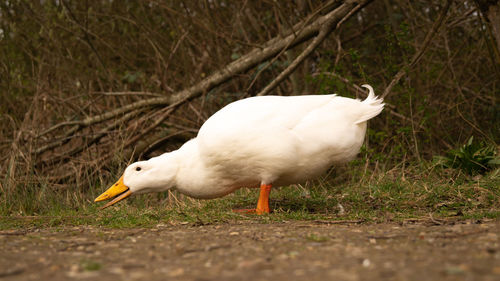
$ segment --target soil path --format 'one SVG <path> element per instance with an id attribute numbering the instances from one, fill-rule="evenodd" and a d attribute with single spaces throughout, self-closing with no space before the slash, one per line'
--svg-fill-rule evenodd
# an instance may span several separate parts
<path id="1" fill-rule="evenodd" d="M 500 280 L 500 222 L 472 223 L 462 222 L 451 225 L 401 224 L 378 224 L 344 225 L 308 221 L 266 224 L 249 223 L 196 226 L 184 225 L 159 225 L 151 229 L 106 229 L 91 227 L 78 227 L 58 229 L 41 229 L 25 232 L 17 230 L 0 232 L 0 280 L 191 280 L 267 280 L 474 280 Z"/>

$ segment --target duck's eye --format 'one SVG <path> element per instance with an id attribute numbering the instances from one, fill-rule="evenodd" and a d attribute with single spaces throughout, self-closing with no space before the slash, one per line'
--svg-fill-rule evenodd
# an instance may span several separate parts
<path id="1" fill-rule="evenodd" d="M 141 171 L 142 168 L 140 167 L 136 167 L 135 171 L 136 170 L 137 171 Z"/>

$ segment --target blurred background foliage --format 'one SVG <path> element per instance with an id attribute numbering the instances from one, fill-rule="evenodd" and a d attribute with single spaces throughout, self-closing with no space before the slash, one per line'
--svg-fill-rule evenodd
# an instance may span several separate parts
<path id="1" fill-rule="evenodd" d="M 232 101 L 256 94 L 276 77 L 310 42 L 305 42 L 269 61 L 265 62 L 179 107 L 160 124 L 137 141 L 127 142 L 159 118 L 163 109 L 152 107 L 127 117 L 113 125 L 100 123 L 66 136 L 62 132 L 70 127 L 62 126 L 46 132 L 58 123 L 82 120 L 146 98 L 169 96 L 196 83 L 227 64 L 286 31 L 309 15 L 320 15 L 323 1 L 228 1 L 224 0 L 196 1 L 161 0 L 131 1 L 8 0 L 0 2 L 0 157 L 1 192 L 22 186 L 29 187 L 44 182 L 54 189 L 71 187 L 83 190 L 113 181 L 129 161 L 147 158 L 178 147 L 186 140 L 195 136 L 198 129 L 211 114 Z M 386 98 L 386 111 L 370 122 L 367 137 L 359 162 L 383 171 L 404 163 L 427 161 L 463 146 L 473 135 L 497 155 L 500 129 L 500 108 L 497 102 L 500 91 L 500 69 L 490 24 L 473 1 L 453 1 L 442 25 L 419 61 L 392 90 Z M 437 0 L 375 0 L 358 12 L 330 35 L 299 68 L 271 94 L 280 95 L 325 94 L 336 93 L 343 96 L 364 98 L 365 94 L 352 86 L 368 83 L 380 94 L 419 49 L 446 2 Z M 162 137 L 145 144 L 140 141 L 160 132 L 166 132 Z M 39 153 L 39 148 L 57 141 L 58 145 Z M 91 138 L 104 130 L 105 134 L 95 140 Z"/>

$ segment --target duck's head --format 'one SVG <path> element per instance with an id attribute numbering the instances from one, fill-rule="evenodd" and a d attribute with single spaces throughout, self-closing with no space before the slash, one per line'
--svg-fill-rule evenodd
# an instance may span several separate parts
<path id="1" fill-rule="evenodd" d="M 174 186 L 177 170 L 177 165 L 170 155 L 161 156 L 145 161 L 136 162 L 128 166 L 120 179 L 103 193 L 95 199 L 95 202 L 113 199 L 102 207 L 102 209 L 106 208 L 128 197 L 133 194 L 137 194 L 166 191 Z"/>

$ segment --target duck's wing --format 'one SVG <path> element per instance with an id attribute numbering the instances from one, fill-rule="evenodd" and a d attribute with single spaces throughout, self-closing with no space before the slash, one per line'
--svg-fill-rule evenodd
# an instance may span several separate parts
<path id="1" fill-rule="evenodd" d="M 357 154 L 364 140 L 366 129 L 366 121 L 378 115 L 383 109 L 384 105 L 381 100 L 374 96 L 373 91 L 370 86 L 370 95 L 363 101 L 342 97 L 337 97 L 328 103 L 311 111 L 300 120 L 293 129 L 293 132 L 300 137 L 301 142 L 308 145 L 300 146 L 303 158 L 317 159 L 321 158 L 325 161 L 329 161 L 330 164 L 349 161 Z"/>
<path id="2" fill-rule="evenodd" d="M 228 131 L 227 129 L 237 130 L 244 126 L 252 126 L 254 130 L 267 130 L 272 127 L 279 126 L 290 128 L 294 126 L 306 115 L 313 110 L 322 106 L 330 102 L 336 95 L 310 95 L 308 96 L 271 96 L 253 97 L 237 101 L 229 104 L 210 117 L 203 125 L 200 129 L 199 136 L 210 134 L 215 132 Z"/>
<path id="3" fill-rule="evenodd" d="M 256 173 L 262 178 L 264 178 L 279 174 L 288 169 L 287 165 L 291 163 L 297 163 L 299 139 L 293 128 L 297 126 L 303 118 L 316 109 L 332 101 L 336 97 L 333 95 L 326 95 L 322 96 L 303 96 L 285 97 L 271 96 L 257 97 L 246 99 L 232 103 L 222 109 L 209 118 L 200 129 L 197 139 L 202 159 L 211 167 L 219 167 L 224 170 L 240 176 L 256 177 Z"/>

